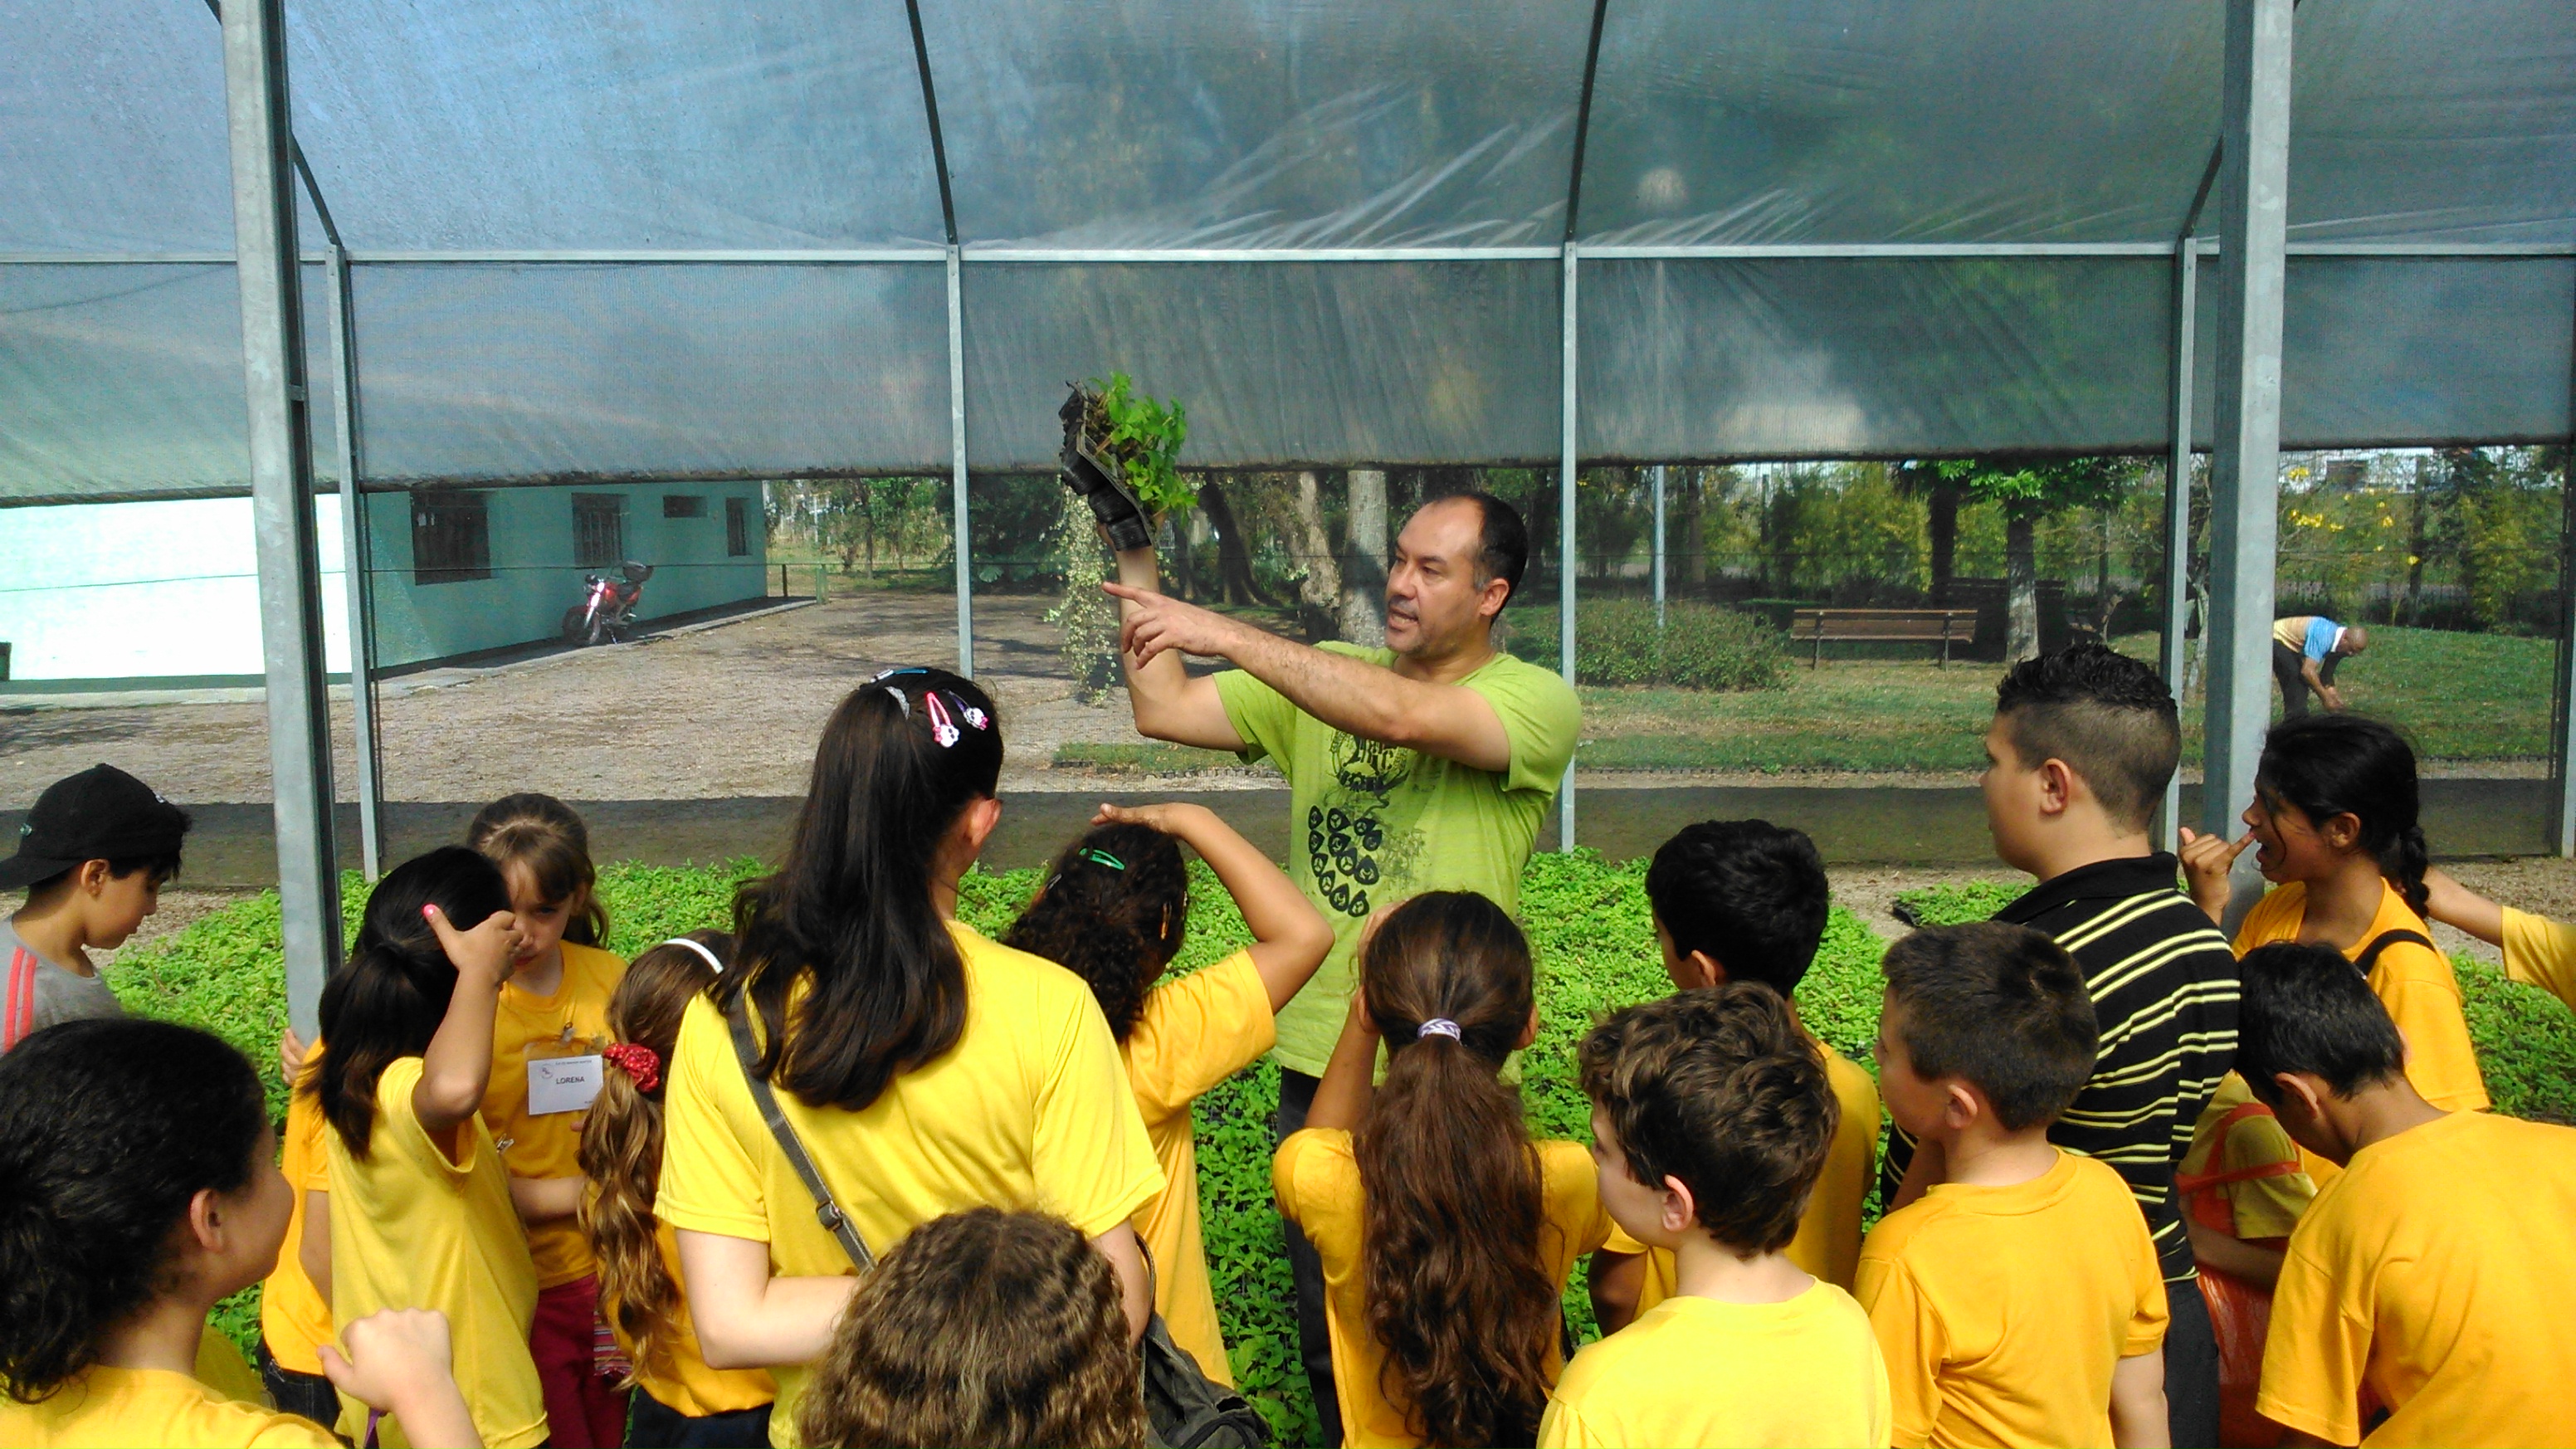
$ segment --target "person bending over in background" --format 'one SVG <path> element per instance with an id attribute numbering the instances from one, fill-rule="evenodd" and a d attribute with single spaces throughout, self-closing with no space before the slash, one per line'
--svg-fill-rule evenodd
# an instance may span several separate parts
<path id="1" fill-rule="evenodd" d="M 1575 692 L 1556 674 L 1496 650 L 1494 622 L 1516 590 L 1530 549 L 1524 523 L 1507 502 L 1475 492 L 1424 503 L 1396 537 L 1386 588 L 1386 648 L 1300 644 L 1162 594 L 1151 547 L 1118 554 L 1122 657 L 1137 729 L 1151 738 L 1275 761 L 1292 788 L 1293 879 L 1335 928 L 1336 944 L 1311 986 L 1279 1013 L 1274 1058 L 1281 1067 L 1280 1107 L 1273 1131 L 1281 1140 L 1303 1126 L 1352 994 L 1354 946 L 1373 909 L 1428 890 L 1473 890 L 1514 911 L 1521 873 L 1576 747 L 1580 711 Z M 1297 1288 L 1301 1353 L 1330 1444 L 1340 1442 L 1321 1276 L 1312 1247 L 1292 1224 L 1287 1239 Z M 1186 674 L 1183 653 L 1221 658 L 1238 667 L 1208 678 Z"/>
<path id="2" fill-rule="evenodd" d="M 2284 699 L 2284 718 L 2294 718 L 2308 713 L 2307 696 L 2313 690 L 2329 712 L 2341 712 L 2346 706 L 2343 697 L 2333 681 L 2340 660 L 2363 653 L 2369 643 L 2366 627 L 2344 626 L 2324 616 L 2289 616 L 2275 622 L 2272 645 L 2273 670 Z"/>

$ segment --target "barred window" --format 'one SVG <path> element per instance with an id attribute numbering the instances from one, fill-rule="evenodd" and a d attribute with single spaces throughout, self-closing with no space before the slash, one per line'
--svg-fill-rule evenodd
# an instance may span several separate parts
<path id="1" fill-rule="evenodd" d="M 622 495 L 576 494 L 572 498 L 575 565 L 583 567 L 608 567 L 621 562 L 625 556 L 624 524 L 625 500 Z"/>
<path id="2" fill-rule="evenodd" d="M 416 585 L 441 584 L 491 578 L 488 494 L 477 492 L 442 490 L 416 492 L 412 499 L 413 577 Z"/>

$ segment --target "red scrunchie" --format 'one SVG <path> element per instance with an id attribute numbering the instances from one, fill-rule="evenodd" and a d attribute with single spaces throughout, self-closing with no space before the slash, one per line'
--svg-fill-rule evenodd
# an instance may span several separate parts
<path id="1" fill-rule="evenodd" d="M 638 1091 L 650 1092 L 659 1085 L 661 1078 L 661 1063 L 657 1053 L 647 1046 L 635 1043 L 616 1043 L 602 1049 L 603 1058 L 629 1075 Z"/>

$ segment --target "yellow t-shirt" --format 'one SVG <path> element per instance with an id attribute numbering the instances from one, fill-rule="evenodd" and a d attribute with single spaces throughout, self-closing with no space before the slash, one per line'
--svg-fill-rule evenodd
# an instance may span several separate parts
<path id="1" fill-rule="evenodd" d="M 312 1421 L 233 1399 L 192 1377 L 167 1371 L 94 1366 L 53 1396 L 37 1404 L 22 1404 L 0 1395 L 0 1442 L 16 1449 L 124 1449 L 144 1445 L 190 1449 L 338 1449 L 339 1441 Z"/>
<path id="2" fill-rule="evenodd" d="M 1274 1159 L 1274 1185 L 1283 1213 L 1303 1230 L 1320 1259 L 1325 1282 L 1331 1355 L 1346 1447 L 1364 1449 L 1417 1445 L 1420 1441 L 1409 1428 L 1407 1406 L 1392 1402 L 1381 1388 L 1382 1349 L 1368 1329 L 1363 1260 L 1364 1195 L 1348 1131 L 1309 1128 L 1289 1136 Z M 1576 1260 L 1603 1244 L 1612 1225 L 1599 1200 L 1596 1170 L 1587 1147 L 1573 1142 L 1551 1140 L 1535 1143 L 1542 1167 L 1543 1217 L 1540 1242 L 1531 1246 L 1549 1281 L 1560 1289 Z"/>
<path id="3" fill-rule="evenodd" d="M 2508 907 L 2503 909 L 2503 963 L 2508 978 L 2547 990 L 2576 1009 L 2576 928 Z"/>
<path id="4" fill-rule="evenodd" d="M 2217 1089 L 2195 1122 L 2191 1144 L 2176 1173 L 2177 1181 L 2213 1172 L 2244 1172 L 2302 1161 L 2300 1150 L 2270 1113 L 2248 1114 L 2226 1131 L 2223 1155 L 2212 1165 L 2219 1123 L 2230 1113 L 2254 1100 L 2242 1077 L 2232 1071 L 2222 1077 Z M 2204 1190 L 2221 1195 L 2229 1204 L 2233 1236 L 2243 1240 L 2287 1238 L 2316 1195 L 2317 1186 L 2304 1170 L 2274 1176 L 2252 1177 L 2211 1185 Z M 2185 1220 L 2197 1220 L 2186 1205 Z"/>
<path id="5" fill-rule="evenodd" d="M 1668 1297 L 1625 1329 L 1577 1352 L 1551 1398 L 1537 1440 L 1542 1449 L 1625 1449 L 1629 1446 L 1878 1446 L 1890 1444 L 1891 1404 L 1888 1375 L 1868 1317 L 1845 1290 L 1819 1281 L 1797 1297 L 1775 1304 L 1740 1304 L 1684 1295 Z"/>
<path id="6" fill-rule="evenodd" d="M 2337 1444 L 2495 1446 L 2568 1443 L 2576 1434 L 2567 1388 L 2576 1381 L 2576 1339 L 2563 1330 L 2576 1290 L 2576 1130 L 2478 1113 L 2455 1113 L 2364 1147 L 2320 1194 L 2291 1237 L 2272 1305 L 2257 1406 L 2264 1416 Z M 2357 1389 L 2365 1385 L 2391 1409 L 2389 1417 L 2363 1442 L 2356 1409 Z"/>
<path id="7" fill-rule="evenodd" d="M 1793 1263 L 1813 1276 L 1848 1292 L 1854 1280 L 1862 1242 L 1860 1214 L 1877 1172 L 1876 1155 L 1883 1115 L 1876 1084 L 1869 1073 L 1811 1035 L 1825 1062 L 1829 1084 L 1839 1106 L 1839 1120 L 1825 1164 L 1801 1218 L 1797 1234 L 1784 1253 Z M 1671 1250 L 1647 1247 L 1613 1225 L 1605 1252 L 1648 1255 L 1636 1308 L 1640 1315 L 1675 1294 L 1677 1267 Z"/>
<path id="8" fill-rule="evenodd" d="M 837 1200 L 873 1253 L 884 1256 L 916 1225 L 978 1204 L 1033 1209 L 1060 1215 L 1090 1237 L 1125 1223 L 1163 1189 L 1163 1178 L 1108 1027 L 1086 984 L 1060 966 L 992 942 L 961 923 L 949 926 L 963 960 L 968 1005 L 961 1037 L 947 1054 L 898 1077 L 865 1110 L 813 1109 L 783 1090 L 776 1098 Z M 810 1195 L 778 1147 L 750 1094 L 722 1015 L 704 999 L 689 1004 L 666 1088 L 666 1141 L 656 1213 L 678 1229 L 766 1242 L 773 1275 L 834 1276 L 856 1271 L 833 1236 L 818 1222 Z M 808 1367 L 774 1365 L 779 1397 L 771 1422 L 773 1443 L 789 1445 Z"/>
<path id="9" fill-rule="evenodd" d="M 262 1377 L 230 1339 L 208 1323 L 203 1326 L 193 1371 L 194 1377 L 223 1398 L 247 1403 L 266 1408 L 274 1408 Z"/>
<path id="10" fill-rule="evenodd" d="M 505 981 L 496 1008 L 492 1065 L 480 1111 L 511 1176 L 526 1178 L 579 1177 L 578 1147 L 585 1111 L 559 1111 L 540 1116 L 529 1113 L 528 1058 L 593 1054 L 612 1040 L 605 1018 L 608 1001 L 625 970 L 625 961 L 606 951 L 564 941 L 562 978 L 552 996 L 538 996 Z M 523 1225 L 541 1289 L 574 1282 L 596 1271 L 596 1263 L 575 1215 Z"/>
<path id="11" fill-rule="evenodd" d="M 1864 1243 L 1856 1289 L 1884 1351 L 1894 1403 L 1893 1443 L 1902 1446 L 2055 1446 L 2111 1443 L 2110 1392 L 2117 1360 L 2155 1350 L 2162 1344 L 2169 1310 L 2157 1254 L 2130 1188 L 2110 1166 L 2060 1149 L 2056 1166 L 2036 1179 L 2009 1186 L 1935 1185 L 1914 1203 L 1882 1219 Z"/>
<path id="12" fill-rule="evenodd" d="M 2381 951 L 2368 974 L 2368 982 L 2398 1027 L 2407 1047 L 2407 1076 L 2418 1092 L 2433 1105 L 2455 1111 L 2486 1111 L 2490 1104 L 2463 1014 L 2461 993 L 2450 962 L 2433 948 L 2398 942 Z M 2245 917 L 2234 944 L 2239 957 L 2264 944 L 2297 940 L 2304 920 L 2305 883 L 2293 882 L 2273 888 Z M 2383 881 L 2380 907 L 2366 933 L 2343 952 L 2351 960 L 2370 942 L 2391 929 L 2430 935 L 2429 929 L 2393 887 Z"/>
<path id="13" fill-rule="evenodd" d="M 1191 1106 L 1196 1098 L 1272 1049 L 1276 1030 L 1266 988 L 1247 950 L 1152 991 L 1121 1050 L 1131 1087 L 1165 1178 L 1165 1189 L 1135 1216 L 1135 1226 L 1153 1258 L 1156 1271 L 1156 1303 L 1176 1344 L 1196 1358 L 1206 1375 L 1231 1387 L 1233 1383 L 1204 1255 Z"/>
<path id="14" fill-rule="evenodd" d="M 323 1372 L 316 1348 L 335 1339 L 330 1307 L 303 1270 L 300 1254 L 306 1220 L 307 1192 L 328 1190 L 323 1115 L 317 1098 L 300 1089 L 291 1094 L 281 1144 L 280 1171 L 294 1191 L 293 1209 L 274 1269 L 264 1281 L 261 1303 L 261 1334 L 270 1354 L 283 1369 L 316 1376 Z M 307 1080 L 320 1058 L 319 1041 L 307 1054 Z"/>
<path id="15" fill-rule="evenodd" d="M 650 1363 L 636 1356 L 634 1342 L 619 1328 L 614 1316 L 607 1319 L 615 1339 L 633 1364 L 636 1382 L 665 1406 L 685 1416 L 699 1417 L 754 1408 L 774 1401 L 777 1390 L 771 1373 L 761 1369 L 715 1369 L 705 1363 L 684 1292 L 673 1312 L 669 1327 L 656 1337 L 665 1352 Z M 674 1228 L 667 1222 L 656 1224 L 655 1241 L 665 1270 L 675 1284 L 681 1281 Z"/>
<path id="16" fill-rule="evenodd" d="M 403 1057 L 388 1065 L 377 1083 L 376 1115 L 366 1160 L 354 1158 L 338 1130 L 324 1131 L 332 1195 L 331 1232 L 334 1325 L 339 1328 L 386 1308 L 436 1308 L 448 1316 L 456 1381 L 486 1446 L 518 1449 L 542 1443 L 547 1433 L 545 1410 L 528 1343 L 538 1289 L 503 1166 L 482 1119 L 471 1115 L 456 1130 L 463 1150 L 455 1162 L 423 1129 L 410 1102 L 425 1067 L 422 1057 Z M 353 1441 L 364 1438 L 366 1407 L 344 1396 L 339 1430 Z M 390 1416 L 381 1425 L 385 1445 L 406 1444 Z"/>

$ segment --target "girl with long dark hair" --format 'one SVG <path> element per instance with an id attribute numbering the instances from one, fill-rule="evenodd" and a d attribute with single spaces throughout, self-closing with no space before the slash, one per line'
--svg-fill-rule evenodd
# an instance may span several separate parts
<path id="1" fill-rule="evenodd" d="M 294 1191 L 280 1174 L 261 1087 L 248 1060 L 212 1034 L 167 1022 L 106 1017 L 69 1022 L 34 1033 L 0 1062 L 0 1391 L 0 1444 L 336 1447 L 323 1424 L 229 1397 L 197 1378 L 201 1333 L 215 1303 L 259 1280 L 279 1255 Z M 395 1413 L 424 1443 L 480 1443 L 449 1367 L 448 1325 L 434 1312 L 406 1309 L 351 1320 L 319 1360 L 340 1392 Z"/>
<path id="2" fill-rule="evenodd" d="M 608 1002 L 606 1066 L 600 1091 L 581 1128 L 579 1164 L 591 1187 L 581 1215 L 597 1262 L 601 1311 L 631 1366 L 631 1382 L 637 1390 L 628 1437 L 640 1444 L 680 1446 L 765 1446 L 775 1382 L 761 1369 L 712 1369 L 705 1363 L 679 1285 L 675 1231 L 654 1216 L 664 1141 L 663 1108 L 666 1075 L 687 1006 L 712 990 L 735 946 L 731 935 L 703 929 L 657 945 L 636 957 Z"/>
<path id="3" fill-rule="evenodd" d="M 1070 1220 L 1112 1263 L 1133 1330 L 1142 1333 L 1152 1298 L 1131 1218 L 1164 1184 L 1109 1030 L 1085 983 L 1062 967 L 996 944 L 954 919 L 958 884 L 998 821 L 1002 731 L 993 701 L 971 682 L 940 669 L 891 670 L 852 692 L 824 727 L 806 797 L 778 871 L 743 888 L 736 903 L 737 955 L 711 999 L 688 1004 L 670 1068 L 658 1216 L 676 1229 L 682 1281 L 706 1362 L 715 1367 L 771 1367 L 779 1387 L 772 1439 L 796 1422 L 795 1406 L 856 1281 L 850 1256 L 818 1218 L 814 1200 L 765 1120 L 736 1053 L 728 1016 L 738 1016 L 751 1040 L 750 1072 L 764 1081 L 841 1212 L 872 1254 L 884 1255 L 919 1223 L 971 1206 L 1035 1207 Z"/>
<path id="4" fill-rule="evenodd" d="M 1275 1014 L 1306 985 L 1333 944 L 1332 928 L 1283 871 L 1205 806 L 1163 803 L 1126 809 L 1104 803 L 1089 830 L 1061 852 L 1045 885 L 1003 939 L 1006 944 L 1063 964 L 1087 981 L 1120 1044 L 1128 1078 L 1167 1178 L 1166 1190 L 1135 1219 L 1156 1267 L 1156 1304 L 1173 1338 L 1211 1379 L 1231 1385 L 1232 1378 L 1203 1248 L 1192 1105 L 1196 1098 L 1269 1052 L 1276 1041 Z M 1252 945 L 1206 967 L 1168 981 L 1160 980 L 1181 949 L 1189 906 L 1188 877 L 1179 844 L 1187 843 L 1210 865 L 1254 936 Z"/>
<path id="5" fill-rule="evenodd" d="M 1550 1390 L 1562 1369 L 1559 1297 L 1570 1267 L 1609 1235 L 1589 1148 L 1578 1142 L 1530 1139 L 1517 1089 L 1499 1075 L 1507 1058 L 1536 1035 L 1532 963 L 1526 939 L 1500 906 L 1473 892 L 1416 895 L 1375 922 L 1360 949 L 1360 988 L 1303 1130 L 1283 1142 L 1273 1168 L 1281 1209 L 1313 1242 L 1324 1270 L 1335 1383 L 1348 1445 L 1531 1445 Z M 1385 1079 L 1372 1090 L 1370 1073 L 1383 1044 Z"/>
<path id="6" fill-rule="evenodd" d="M 2258 767 L 2254 799 L 2242 816 L 2251 834 L 2232 845 L 2217 837 L 2187 837 L 2184 858 L 2195 898 L 2217 919 L 2227 900 L 2227 865 L 2250 841 L 2270 890 L 2243 920 L 2233 944 L 2239 955 L 2278 940 L 2331 946 L 2359 965 L 2406 1040 L 2408 1079 L 2425 1099 L 2446 1110 L 2482 1111 L 2490 1105 L 2463 1013 L 2462 996 L 2450 963 L 2431 943 L 2424 913 L 2429 855 L 2420 823 L 2416 754 L 2395 728 L 2351 713 L 2286 718 L 2268 732 Z M 2311 1171 L 2330 1175 L 2333 1166 L 2315 1158 Z"/>
<path id="7" fill-rule="evenodd" d="M 309 1195 L 300 1259 L 339 1327 L 385 1308 L 436 1307 L 453 1325 L 457 1380 L 485 1444 L 529 1447 L 547 1440 L 547 1415 L 528 1343 L 538 1293 L 535 1274 L 499 1151 L 479 1112 L 491 1066 L 496 1002 L 520 942 L 500 871 L 474 850 L 450 846 L 429 852 L 388 872 L 369 898 L 350 961 L 326 983 L 320 1002 L 321 1059 L 297 1089 L 313 1097 L 323 1117 L 328 1193 Z M 367 1415 L 344 1399 L 338 1428 L 353 1443 L 368 1435 Z"/>

